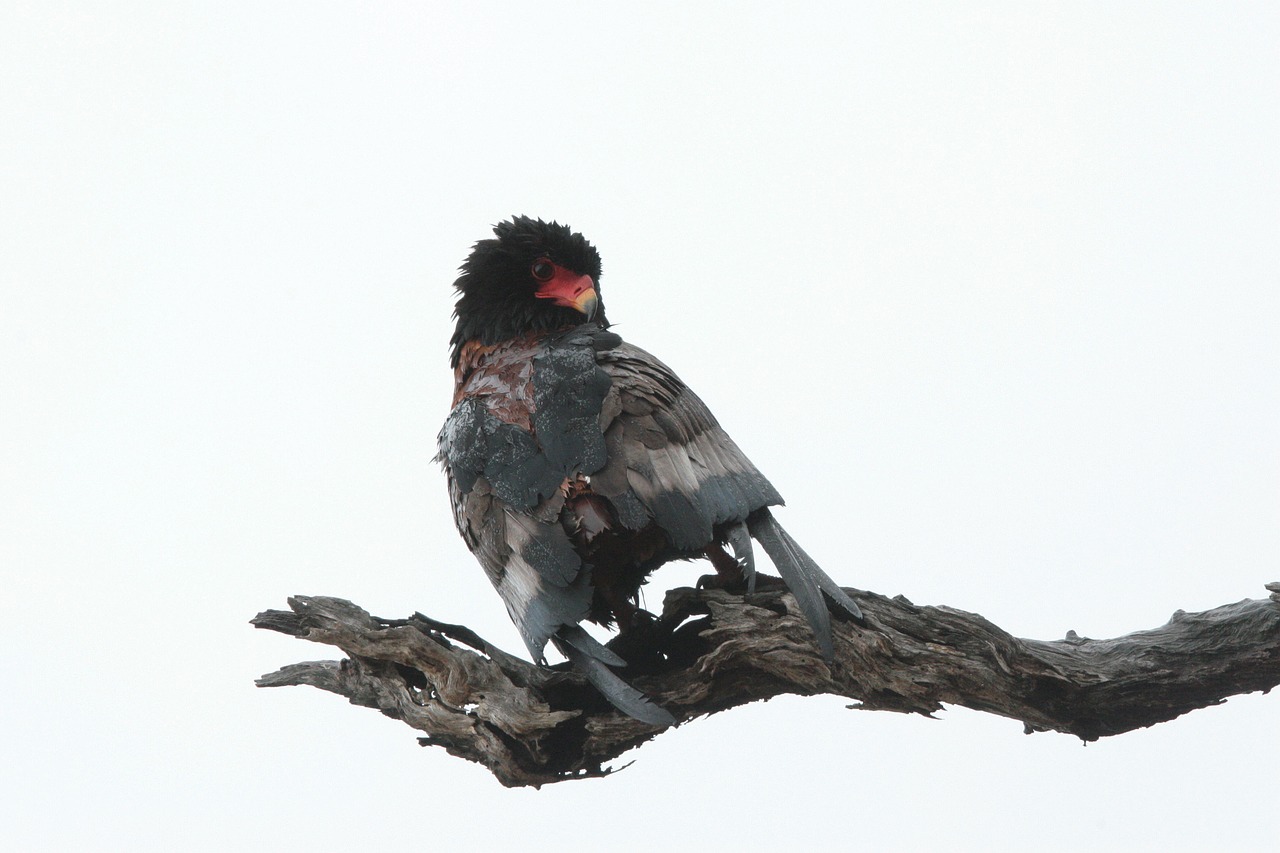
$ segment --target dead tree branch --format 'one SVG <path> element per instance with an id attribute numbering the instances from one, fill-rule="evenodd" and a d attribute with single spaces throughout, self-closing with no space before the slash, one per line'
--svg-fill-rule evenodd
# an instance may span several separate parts
<path id="1" fill-rule="evenodd" d="M 790 595 L 776 590 L 745 597 L 710 590 L 676 589 L 667 594 L 662 615 L 640 648 L 618 650 L 632 662 L 626 678 L 684 721 L 780 694 L 834 694 L 859 701 L 855 708 L 931 714 L 950 703 L 1023 721 L 1027 732 L 1054 730 L 1090 740 L 1160 723 L 1242 692 L 1267 691 L 1280 682 L 1280 583 L 1272 583 L 1268 599 L 1242 601 L 1200 613 L 1176 612 L 1168 625 L 1103 641 L 1071 635 L 1056 641 L 1018 640 L 978 615 L 946 607 L 917 606 L 906 600 L 850 590 L 867 615 L 867 624 L 836 623 L 836 660 L 827 665 L 811 642 L 811 633 Z M 376 618 L 344 599 L 300 596 L 288 599 L 291 611 L 265 611 L 252 620 L 255 626 L 338 647 L 348 659 L 298 663 L 260 678 L 258 686 L 313 685 L 402 721 L 425 734 L 419 741 L 486 766 L 505 786 L 529 786 L 609 774 L 606 764 L 662 731 L 619 714 L 566 667 L 540 667 L 497 649 L 465 627 L 438 622 L 420 614 L 399 621 Z"/>

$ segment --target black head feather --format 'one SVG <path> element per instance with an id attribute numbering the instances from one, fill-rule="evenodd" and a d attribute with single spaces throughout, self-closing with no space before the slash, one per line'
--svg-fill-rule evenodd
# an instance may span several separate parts
<path id="1" fill-rule="evenodd" d="M 530 270 L 535 261 L 545 258 L 578 274 L 591 276 L 599 295 L 601 264 L 598 252 L 582 235 L 572 231 L 568 226 L 523 216 L 516 216 L 493 227 L 496 238 L 477 241 L 453 285 L 459 294 L 454 313 L 457 323 L 451 341 L 451 365 L 457 367 L 461 347 L 469 340 L 479 340 L 485 344 L 494 344 L 528 332 L 544 332 L 582 324 L 583 315 L 571 308 L 556 305 L 534 295 L 539 283 Z M 600 301 L 595 321 L 607 328 L 603 305 Z"/>

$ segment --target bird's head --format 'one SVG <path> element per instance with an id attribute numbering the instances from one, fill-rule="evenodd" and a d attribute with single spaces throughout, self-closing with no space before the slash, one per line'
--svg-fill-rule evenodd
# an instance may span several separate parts
<path id="1" fill-rule="evenodd" d="M 582 236 L 564 225 L 518 215 L 494 227 L 495 239 L 478 240 L 454 284 L 459 296 L 455 306 L 456 327 L 451 341 L 453 366 L 457 366 L 462 345 L 473 339 L 490 345 L 522 334 L 551 331 L 593 321 L 608 327 L 599 293 L 601 262 L 597 250 Z"/>

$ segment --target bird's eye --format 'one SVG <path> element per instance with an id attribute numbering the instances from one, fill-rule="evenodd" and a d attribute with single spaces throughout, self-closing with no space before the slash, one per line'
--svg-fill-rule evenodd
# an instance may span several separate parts
<path id="1" fill-rule="evenodd" d="M 545 259 L 541 259 L 533 263 L 531 273 L 534 278 L 541 282 L 545 282 L 549 281 L 554 277 L 555 271 L 554 265 L 549 261 Z"/>

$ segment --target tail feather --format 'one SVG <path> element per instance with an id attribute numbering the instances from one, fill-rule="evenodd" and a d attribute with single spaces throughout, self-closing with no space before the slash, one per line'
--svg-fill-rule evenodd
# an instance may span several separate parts
<path id="1" fill-rule="evenodd" d="M 670 726 L 676 723 L 675 717 L 616 675 L 607 665 L 625 665 L 624 661 L 592 637 L 578 625 L 561 627 L 552 638 L 556 646 L 574 666 L 614 707 L 637 720 L 656 726 Z"/>
<path id="2" fill-rule="evenodd" d="M 555 636 L 562 642 L 556 645 L 564 652 L 563 645 L 568 645 L 580 653 L 604 664 L 621 667 L 626 666 L 626 661 L 598 641 L 578 625 L 568 626 L 560 626 Z"/>
<path id="3" fill-rule="evenodd" d="M 816 563 L 782 527 L 765 508 L 747 519 L 751 535 L 759 542 L 775 565 L 813 630 L 824 659 L 831 660 L 834 654 L 829 614 L 823 592 L 854 619 L 863 620 L 863 615 L 859 607 Z"/>

